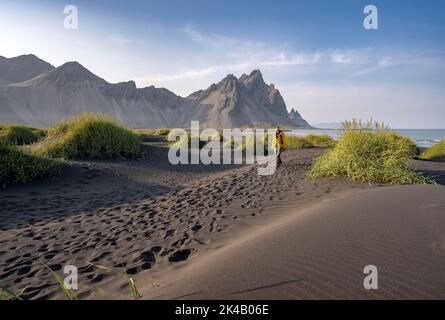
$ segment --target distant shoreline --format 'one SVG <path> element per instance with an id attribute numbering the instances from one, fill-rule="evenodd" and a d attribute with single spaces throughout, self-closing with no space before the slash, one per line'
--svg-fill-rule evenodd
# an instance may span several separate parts
<path id="1" fill-rule="evenodd" d="M 409 137 L 414 140 L 415 144 L 419 147 L 423 147 L 425 148 L 430 147 L 435 144 L 444 139 L 445 139 L 445 129 L 391 129 L 395 132 L 403 136 Z M 309 134 L 327 134 L 333 138 L 338 139 L 341 133 L 341 129 L 296 129 L 292 130 L 284 130 L 289 134 L 295 133 L 297 136 Z"/>

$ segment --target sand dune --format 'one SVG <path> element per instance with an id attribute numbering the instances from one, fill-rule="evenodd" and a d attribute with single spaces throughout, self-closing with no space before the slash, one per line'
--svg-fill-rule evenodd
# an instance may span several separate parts
<path id="1" fill-rule="evenodd" d="M 326 201 L 294 212 L 265 227 L 253 228 L 224 248 L 211 254 L 183 270 L 165 276 L 156 290 L 152 290 L 152 297 L 166 299 L 363 299 L 441 299 L 445 298 L 445 207 L 444 186 L 399 186 L 349 193 L 338 199 Z M 363 268 L 367 265 L 376 265 L 379 272 L 379 290 L 365 290 L 363 286 Z"/>
<path id="2" fill-rule="evenodd" d="M 139 161 L 104 161 L 76 162 L 56 181 L 42 181 L 26 186 L 17 186 L 9 188 L 0 194 L 0 245 L 0 281 L 17 291 L 28 285 L 24 298 L 64 298 L 52 276 L 38 263 L 42 259 L 60 273 L 65 264 L 75 264 L 79 269 L 79 298 L 128 298 L 128 289 L 118 274 L 107 273 L 90 266 L 89 262 L 111 267 L 125 266 L 138 284 L 152 284 L 168 270 L 180 268 L 223 245 L 252 225 L 267 224 L 269 218 L 305 204 L 314 203 L 321 198 L 334 197 L 338 193 L 353 187 L 369 187 L 342 181 L 328 181 L 322 185 L 305 180 L 305 175 L 315 157 L 321 154 L 321 149 L 290 151 L 285 155 L 286 162 L 275 175 L 268 177 L 258 176 L 254 166 L 215 166 L 193 165 L 171 166 L 167 160 L 167 147 L 161 143 L 150 143 L 147 147 L 148 159 Z M 96 294 L 96 287 L 113 294 L 104 296 Z"/>
<path id="3" fill-rule="evenodd" d="M 323 149 L 288 150 L 283 154 L 284 163 L 273 176 L 258 176 L 255 166 L 238 166 L 170 165 L 167 159 L 168 148 L 164 142 L 150 142 L 145 145 L 147 159 L 135 161 L 76 161 L 55 181 L 38 181 L 26 186 L 13 186 L 0 192 L 0 284 L 17 291 L 27 287 L 23 297 L 27 299 L 65 299 L 55 280 L 40 264 L 41 259 L 61 274 L 64 265 L 73 264 L 79 269 L 79 299 L 130 299 L 128 286 L 119 272 L 108 272 L 94 267 L 89 263 L 118 268 L 124 266 L 136 282 L 144 298 L 379 298 L 443 297 L 445 286 L 443 282 L 444 186 L 389 187 L 346 182 L 342 179 L 306 180 L 306 174 L 315 158 L 322 154 Z M 381 290 L 365 293 L 361 287 L 363 266 L 374 263 L 381 269 Z M 443 175 L 444 163 L 416 162 L 417 167 L 432 174 Z"/>

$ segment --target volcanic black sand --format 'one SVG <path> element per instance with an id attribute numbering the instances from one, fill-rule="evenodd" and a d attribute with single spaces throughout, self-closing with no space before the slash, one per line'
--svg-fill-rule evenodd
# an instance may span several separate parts
<path id="1" fill-rule="evenodd" d="M 131 299 L 130 291 L 120 271 L 124 265 L 144 298 L 189 298 L 193 299 L 226 298 L 298 299 L 303 298 L 445 298 L 445 187 L 441 185 L 388 186 L 353 183 L 340 179 L 307 180 L 306 175 L 315 158 L 323 153 L 324 149 L 287 150 L 283 156 L 284 163 L 272 176 L 259 176 L 254 165 L 234 166 L 170 165 L 167 158 L 167 146 L 161 142 L 146 143 L 147 159 L 134 161 L 75 161 L 55 180 L 38 181 L 26 186 L 12 186 L 0 192 L 0 284 L 17 292 L 26 287 L 23 299 L 63 299 L 64 295 L 53 276 L 43 267 L 42 261 L 61 274 L 65 265 L 75 265 L 79 271 L 79 288 L 76 292 L 80 299 Z M 378 266 L 380 289 L 371 292 L 363 289 L 363 267 L 369 264 Z M 414 161 L 415 168 L 436 176 L 440 184 L 444 182 L 445 162 Z M 116 269 L 107 271 L 97 265 Z"/>

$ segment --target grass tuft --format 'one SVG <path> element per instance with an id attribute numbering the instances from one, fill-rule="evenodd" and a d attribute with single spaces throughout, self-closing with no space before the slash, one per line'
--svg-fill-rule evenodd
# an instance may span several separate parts
<path id="1" fill-rule="evenodd" d="M 138 290 L 134 280 L 128 275 L 125 268 L 123 266 L 122 268 L 122 273 L 127 282 L 128 286 L 130 289 L 132 298 L 135 300 L 142 298 L 142 296 Z"/>
<path id="2" fill-rule="evenodd" d="M 171 129 L 167 128 L 159 128 L 161 129 L 157 129 L 153 134 L 154 135 L 162 136 L 166 136 L 170 133 Z"/>
<path id="3" fill-rule="evenodd" d="M 304 137 L 296 136 L 286 135 L 284 140 L 285 140 L 284 146 L 288 149 L 297 149 L 310 148 L 314 147 L 314 144 L 310 141 Z"/>
<path id="4" fill-rule="evenodd" d="M 20 292 L 16 293 L 6 287 L 0 286 L 0 301 L 3 300 L 23 300 L 21 297 L 21 296 L 25 291 L 27 288 L 28 287 L 23 288 Z"/>
<path id="5" fill-rule="evenodd" d="M 12 146 L 0 141 L 0 184 L 3 188 L 10 184 L 21 183 L 27 183 L 38 178 L 58 175 L 62 166 L 61 162 L 31 154 L 27 151 L 15 146 Z"/>
<path id="6" fill-rule="evenodd" d="M 444 159 L 445 157 L 445 140 L 442 140 L 433 146 L 427 149 L 421 154 L 419 158 L 423 159 L 432 160 Z"/>
<path id="7" fill-rule="evenodd" d="M 2 125 L 0 128 L 0 140 L 6 143 L 16 145 L 25 145 L 34 143 L 44 138 L 47 134 L 46 130 L 34 128 L 27 127 L 19 125 Z"/>
<path id="8" fill-rule="evenodd" d="M 304 137 L 291 135 L 285 135 L 285 148 L 290 149 L 299 149 L 317 147 L 331 147 L 335 146 L 335 140 L 328 135 L 309 135 Z M 257 136 L 248 136 L 241 139 L 236 139 L 232 137 L 232 139 L 225 141 L 220 134 L 221 148 L 229 147 L 233 150 L 241 149 L 244 153 L 248 147 L 251 148 L 252 146 L 256 155 L 256 150 Z M 173 129 L 167 137 L 167 141 L 172 141 L 172 146 L 177 147 L 190 147 L 192 137 L 190 134 L 174 141 L 173 136 L 177 133 Z M 266 133 L 262 138 L 262 143 L 266 151 L 271 148 L 274 143 L 275 139 L 274 133 Z M 199 146 L 201 148 L 207 144 L 207 142 L 200 141 Z M 198 136 L 193 136 L 194 138 L 198 139 Z M 212 138 L 210 140 L 214 139 L 216 138 Z"/>
<path id="9" fill-rule="evenodd" d="M 310 142 L 314 147 L 318 147 L 329 148 L 334 147 L 336 143 L 334 139 L 328 135 L 327 134 L 323 134 L 321 135 L 308 135 L 304 137 L 304 139 Z"/>
<path id="10" fill-rule="evenodd" d="M 140 138 L 144 138 L 148 136 L 164 136 L 164 137 L 168 136 L 168 135 L 172 129 L 166 128 L 160 128 L 158 129 L 132 129 L 131 131 L 138 135 Z"/>
<path id="11" fill-rule="evenodd" d="M 398 136 L 385 125 L 371 120 L 367 122 L 357 120 L 349 121 L 343 123 L 343 135 L 334 148 L 321 156 L 316 162 L 309 173 L 309 178 L 328 177 L 344 177 L 351 181 L 374 183 L 409 184 L 416 183 L 428 183 L 433 181 L 415 172 L 411 166 L 411 161 L 416 153 L 416 148 L 414 144 L 410 139 Z"/>
<path id="12" fill-rule="evenodd" d="M 52 268 L 45 263 L 46 262 L 41 261 L 41 263 L 54 277 L 58 283 L 58 284 L 64 293 L 68 300 L 78 300 L 78 298 L 75 294 L 73 290 L 73 289 L 68 288 L 65 283 L 61 276 L 58 273 L 51 269 Z"/>
<path id="13" fill-rule="evenodd" d="M 192 140 L 192 139 L 200 141 L 198 142 L 199 146 L 199 149 L 203 148 L 208 142 L 203 141 L 199 140 L 200 139 L 201 138 L 197 135 L 192 135 L 188 133 L 187 136 L 183 136 L 176 138 L 176 141 L 174 138 L 177 133 L 176 130 L 172 130 L 167 136 L 167 141 L 169 141 L 171 146 L 177 148 L 191 148 Z"/>
<path id="14" fill-rule="evenodd" d="M 142 298 L 142 296 L 138 290 L 136 285 L 134 279 L 129 276 L 125 268 L 125 266 L 122 266 L 120 270 L 117 268 L 111 268 L 106 266 L 90 263 L 89 264 L 99 269 L 109 271 L 116 272 L 120 272 L 122 276 L 123 276 L 126 281 L 131 293 L 132 298 L 135 300 Z"/>
<path id="15" fill-rule="evenodd" d="M 131 158 L 137 158 L 141 156 L 142 152 L 140 140 L 138 136 L 110 117 L 102 114 L 85 113 L 58 124 L 54 129 L 50 130 L 48 138 L 43 142 L 41 147 L 36 150 L 37 154 L 48 156 L 54 158 L 72 159 L 81 158 L 104 159 Z"/>

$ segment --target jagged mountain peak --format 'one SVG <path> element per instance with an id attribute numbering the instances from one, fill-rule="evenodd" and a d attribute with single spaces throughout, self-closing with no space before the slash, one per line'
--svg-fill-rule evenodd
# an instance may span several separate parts
<path id="1" fill-rule="evenodd" d="M 116 83 L 116 84 L 114 85 L 119 86 L 131 89 L 137 89 L 137 87 L 135 81 L 131 80 L 129 81 Z"/>
<path id="2" fill-rule="evenodd" d="M 223 84 L 230 83 L 238 82 L 238 80 L 233 74 L 229 74 L 219 82 L 219 84 Z"/>
<path id="3" fill-rule="evenodd" d="M 238 78 L 232 74 L 229 74 L 220 81 L 218 83 L 214 83 L 204 90 L 199 90 L 189 95 L 189 97 L 195 97 L 207 92 L 223 88 L 239 88 L 243 85 L 249 87 L 252 83 L 261 84 L 267 86 L 264 81 L 262 75 L 261 71 L 257 69 L 252 71 L 249 75 L 245 74 Z M 274 84 L 271 84 L 271 87 L 274 88 Z"/>
<path id="4" fill-rule="evenodd" d="M 279 124 L 285 127 L 295 127 L 300 126 L 300 122 L 304 126 L 308 126 L 307 123 L 300 121 L 299 116 L 292 119 L 290 119 L 285 103 L 280 93 L 273 84 L 268 85 L 264 80 L 261 71 L 257 69 L 252 71 L 249 75 L 243 73 L 238 79 L 232 74 L 228 75 L 216 84 L 213 84 L 205 90 L 199 90 L 187 97 L 199 111 L 203 116 L 199 115 L 210 125 L 214 125 L 218 127 L 233 127 L 247 125 L 274 124 Z"/>
<path id="5" fill-rule="evenodd" d="M 263 76 L 260 70 L 258 68 L 257 70 L 253 70 L 248 76 L 244 74 L 245 75 L 241 76 L 239 80 L 250 90 L 253 92 L 253 91 L 262 90 L 268 87 L 263 78 Z"/>
<path id="6" fill-rule="evenodd" d="M 245 84 L 249 83 L 250 82 L 259 82 L 264 83 L 263 75 L 259 69 L 255 69 L 257 70 L 253 70 L 249 75 L 246 74 L 244 74 L 238 79 Z"/>
<path id="7" fill-rule="evenodd" d="M 250 78 L 254 78 L 263 80 L 263 76 L 260 70 L 258 69 L 256 69 L 251 72 L 249 76 Z"/>
<path id="8" fill-rule="evenodd" d="M 248 126 L 280 125 L 284 127 L 308 126 L 296 111 L 292 110 L 293 117 L 287 112 L 286 105 L 281 95 L 274 85 L 265 84 L 261 70 L 255 70 L 238 78 L 231 73 L 218 82 L 213 84 L 206 89 L 197 91 L 186 98 L 181 97 L 166 89 L 152 86 L 138 89 L 134 81 L 121 82 L 112 84 L 95 75 L 77 61 L 70 61 L 57 68 L 46 71 L 31 79 L 20 83 L 2 84 L 0 78 L 0 105 L 3 109 L 2 116 L 6 121 L 26 123 L 30 125 L 50 126 L 58 121 L 81 112 L 98 112 L 110 114 L 130 126 L 142 128 L 175 127 L 190 127 L 190 121 L 200 121 L 202 125 L 217 128 L 228 128 Z M 29 63 L 14 63 L 18 70 L 25 70 Z M 29 61 L 37 59 L 33 56 L 18 58 L 17 60 Z M 0 58 L 0 67 L 12 65 Z"/>
<path id="9" fill-rule="evenodd" d="M 290 113 L 289 111 L 288 117 L 295 125 L 303 127 L 310 128 L 311 126 L 302 118 L 300 114 L 296 109 L 292 108 L 291 107 Z"/>
<path id="10" fill-rule="evenodd" d="M 191 94 L 186 98 L 189 99 L 200 100 L 204 99 L 211 93 L 217 90 L 221 92 L 226 93 L 237 91 L 238 91 L 241 85 L 239 79 L 237 78 L 232 74 L 228 74 L 227 76 L 223 78 L 220 82 L 216 83 L 217 84 L 214 83 L 204 90 L 199 90 Z"/>

